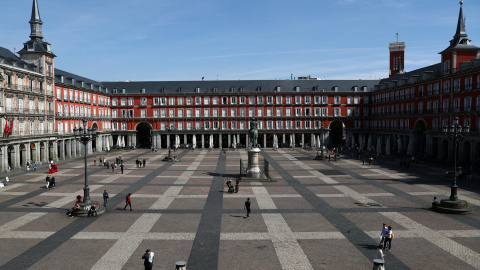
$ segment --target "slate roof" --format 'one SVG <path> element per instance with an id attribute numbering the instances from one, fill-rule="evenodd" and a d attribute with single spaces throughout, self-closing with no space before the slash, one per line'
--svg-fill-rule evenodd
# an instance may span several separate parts
<path id="1" fill-rule="evenodd" d="M 378 84 L 375 88 L 375 90 L 380 90 L 388 88 L 386 87 L 399 86 L 408 82 L 413 83 L 412 78 L 416 82 L 429 79 L 433 79 L 441 76 L 441 62 L 436 64 L 432 65 L 398 75 L 380 80 Z"/>
<path id="2" fill-rule="evenodd" d="M 372 91 L 378 80 L 222 80 L 218 81 L 136 81 L 132 82 L 128 81 L 118 82 L 103 82 L 101 83 L 111 91 L 117 88 L 117 93 L 121 93 L 124 88 L 126 94 L 132 94 L 141 93 L 144 88 L 146 94 L 153 94 L 164 93 L 169 94 L 180 93 L 233 93 L 273 93 L 274 91 L 295 93 L 298 87 L 298 92 L 310 92 L 314 91 L 321 92 L 332 92 L 336 86 L 338 92 L 353 92 L 353 87 L 357 86 L 357 92 L 364 92 L 361 87 L 366 87 L 367 92 Z M 199 88 L 198 92 L 195 91 Z"/>
<path id="3" fill-rule="evenodd" d="M 4 47 L 0 47 L 0 58 L 4 58 L 4 64 L 13 66 L 13 62 L 17 63 L 16 64 L 15 67 L 25 69 L 32 71 L 37 72 L 36 67 L 37 69 L 36 65 L 26 62 L 22 60 L 12 52 Z"/>
<path id="4" fill-rule="evenodd" d="M 59 83 L 67 85 L 71 85 L 77 87 L 82 87 L 80 86 L 82 85 L 78 83 L 84 82 L 84 88 L 89 89 L 91 89 L 89 84 L 93 84 L 94 88 L 93 90 L 99 90 L 100 88 L 104 90 L 105 88 L 102 83 L 91 79 L 67 72 L 57 68 L 55 68 L 55 83 Z M 62 83 L 61 78 L 63 75 L 64 79 Z M 71 80 L 74 79 L 73 81 Z"/>

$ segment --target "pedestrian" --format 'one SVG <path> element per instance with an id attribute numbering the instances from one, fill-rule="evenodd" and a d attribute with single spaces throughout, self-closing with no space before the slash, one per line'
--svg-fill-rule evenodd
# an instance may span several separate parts
<path id="1" fill-rule="evenodd" d="M 28 161 L 26 165 L 27 171 L 31 170 L 30 169 L 30 165 Z"/>
<path id="2" fill-rule="evenodd" d="M 124 165 L 122 162 L 120 166 L 121 170 L 121 174 L 123 174 L 124 170 Z"/>
<path id="3" fill-rule="evenodd" d="M 157 152 L 157 148 L 155 148 L 155 152 Z"/>
<path id="4" fill-rule="evenodd" d="M 47 175 L 46 178 L 46 187 L 48 190 L 50 183 L 50 176 Z"/>
<path id="5" fill-rule="evenodd" d="M 390 251 L 391 250 L 392 240 L 394 237 L 394 236 L 391 225 L 390 227 L 389 225 L 388 227 L 385 238 L 383 250 L 385 250 L 387 247 L 387 243 L 388 245 L 388 251 Z"/>
<path id="6" fill-rule="evenodd" d="M 105 208 L 108 201 L 109 197 L 109 195 L 105 189 L 103 195 L 104 202 L 104 206 Z"/>
<path id="7" fill-rule="evenodd" d="M 115 163 L 113 162 L 111 163 L 112 173 L 114 173 L 115 165 Z"/>
<path id="8" fill-rule="evenodd" d="M 150 249 L 147 249 L 142 257 L 143 260 L 144 258 L 144 262 L 145 270 L 151 270 L 153 266 L 154 254 Z"/>
<path id="9" fill-rule="evenodd" d="M 36 171 L 37 166 L 35 161 L 34 163 L 33 161 L 33 166 L 32 164 L 33 168 L 33 171 Z"/>
<path id="10" fill-rule="evenodd" d="M 382 244 L 385 240 L 386 235 L 388 230 L 387 224 L 385 223 L 383 223 L 382 232 L 381 230 L 380 244 Z"/>
<path id="11" fill-rule="evenodd" d="M 134 211 L 132 210 L 131 201 L 131 193 L 129 193 L 126 197 L 126 204 L 124 208 L 125 211 L 127 206 L 131 207 L 130 208 L 130 211 Z"/>
<path id="12" fill-rule="evenodd" d="M 97 161 L 96 157 L 94 157 L 94 166 L 96 166 L 96 161 Z"/>
<path id="13" fill-rule="evenodd" d="M 55 188 L 55 183 L 56 185 L 55 178 L 56 177 L 52 177 L 50 182 L 51 184 L 51 186 L 54 190 Z"/>
<path id="14" fill-rule="evenodd" d="M 239 182 L 240 182 L 238 178 L 236 181 L 235 189 L 235 193 L 238 193 L 239 187 Z"/>
<path id="15" fill-rule="evenodd" d="M 153 154 L 154 151 L 154 148 L 152 146 L 151 150 Z"/>
<path id="16" fill-rule="evenodd" d="M 440 201 L 436 198 L 438 197 L 434 197 L 434 199 L 432 203 L 432 207 L 435 207 L 440 206 Z"/>
<path id="17" fill-rule="evenodd" d="M 362 158 L 362 165 L 365 165 L 365 158 Z"/>
<path id="18" fill-rule="evenodd" d="M 246 217 L 243 218 L 248 218 L 250 214 L 251 210 L 251 205 L 250 198 L 247 198 L 247 201 L 245 202 L 244 209 L 248 210 L 247 211 L 247 213 Z"/>
<path id="19" fill-rule="evenodd" d="M 384 255 L 382 250 L 383 248 L 383 244 L 382 246 L 381 244 L 377 246 L 376 260 L 377 259 L 384 260 L 385 255 Z"/>
<path id="20" fill-rule="evenodd" d="M 138 158 L 136 160 L 137 169 L 139 166 L 139 164 L 140 162 Z"/>
<path id="21" fill-rule="evenodd" d="M 143 159 L 143 168 L 145 168 L 146 163 L 146 159 Z"/>

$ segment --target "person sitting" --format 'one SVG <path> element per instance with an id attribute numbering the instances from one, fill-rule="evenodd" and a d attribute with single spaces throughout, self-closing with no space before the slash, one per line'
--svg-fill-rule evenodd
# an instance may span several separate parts
<path id="1" fill-rule="evenodd" d="M 97 209 L 100 206 L 94 205 L 92 205 L 89 212 L 87 216 L 92 216 L 93 218 L 94 214 L 96 218 L 98 216 Z"/>
<path id="2" fill-rule="evenodd" d="M 80 204 L 79 206 L 78 202 L 76 202 L 74 207 L 67 213 L 69 217 L 73 217 L 75 212 L 79 211 L 80 209 Z"/>
<path id="3" fill-rule="evenodd" d="M 432 203 L 432 207 L 436 207 L 440 206 L 440 203 L 438 199 L 436 198 L 438 197 L 434 197 L 434 201 Z"/>

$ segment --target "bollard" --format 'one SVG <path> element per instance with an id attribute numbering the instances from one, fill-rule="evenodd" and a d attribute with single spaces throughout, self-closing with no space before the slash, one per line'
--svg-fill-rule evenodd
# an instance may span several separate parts
<path id="1" fill-rule="evenodd" d="M 373 270 L 385 270 L 385 269 L 384 265 L 385 261 L 380 259 L 375 259 L 374 258 L 373 263 L 374 261 Z"/>
<path id="2" fill-rule="evenodd" d="M 186 262 L 184 261 L 177 261 L 176 264 L 176 270 L 186 270 Z"/>

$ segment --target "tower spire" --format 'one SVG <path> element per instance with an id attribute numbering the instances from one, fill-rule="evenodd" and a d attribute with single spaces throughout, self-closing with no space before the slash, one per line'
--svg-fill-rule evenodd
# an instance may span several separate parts
<path id="1" fill-rule="evenodd" d="M 42 30 L 42 26 L 43 22 L 41 20 L 38 5 L 37 0 L 33 0 L 32 9 L 31 20 L 29 21 L 31 28 L 31 32 L 30 37 L 32 40 L 39 39 L 43 39 Z"/>

